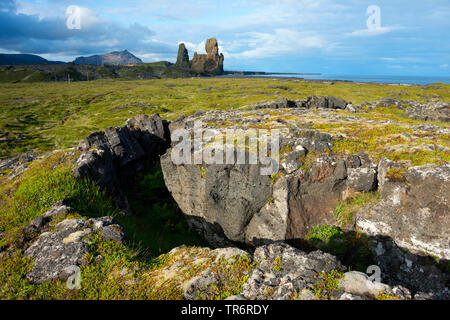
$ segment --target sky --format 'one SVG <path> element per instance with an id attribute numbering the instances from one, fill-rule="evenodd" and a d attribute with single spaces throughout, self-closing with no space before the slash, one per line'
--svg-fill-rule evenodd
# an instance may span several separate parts
<path id="1" fill-rule="evenodd" d="M 175 63 L 179 43 L 184 42 L 192 59 L 194 51 L 204 53 L 205 39 L 213 37 L 217 38 L 220 50 L 225 56 L 224 69 L 231 70 L 278 72 L 304 72 L 334 75 L 399 75 L 450 76 L 450 0 L 229 0 L 126 0 L 0 0 L 0 53 L 35 53 L 49 60 L 72 61 L 77 57 L 127 49 L 145 62 L 166 60 Z M 71 6 L 77 6 L 79 15 L 67 9 Z"/>

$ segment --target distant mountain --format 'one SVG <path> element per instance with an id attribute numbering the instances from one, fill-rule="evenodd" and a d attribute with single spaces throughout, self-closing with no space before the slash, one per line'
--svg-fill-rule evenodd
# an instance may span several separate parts
<path id="1" fill-rule="evenodd" d="M 27 54 L 0 54 L 0 65 L 32 65 L 55 64 L 62 64 L 65 62 L 51 61 L 47 60 L 37 55 Z"/>
<path id="2" fill-rule="evenodd" d="M 75 59 L 73 63 L 77 65 L 83 64 L 88 65 L 119 65 L 136 64 L 140 64 L 144 62 L 126 50 L 123 51 L 117 51 L 102 55 L 95 55 L 87 57 L 79 57 Z"/>

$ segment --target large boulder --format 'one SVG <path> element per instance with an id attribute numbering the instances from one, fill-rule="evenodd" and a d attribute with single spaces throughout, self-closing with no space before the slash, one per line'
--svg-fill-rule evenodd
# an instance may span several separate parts
<path id="1" fill-rule="evenodd" d="M 77 165 L 74 171 L 74 176 L 80 178 L 89 179 L 108 191 L 117 201 L 118 207 L 125 214 L 130 213 L 128 202 L 122 191 L 122 186 L 131 182 L 133 176 L 142 168 L 144 162 L 152 159 L 156 159 L 158 155 L 164 153 L 169 143 L 168 124 L 156 114 L 152 116 L 142 115 L 129 119 L 123 127 L 110 127 L 101 132 L 95 132 L 80 142 L 78 148 L 82 152 L 77 161 Z"/>
<path id="2" fill-rule="evenodd" d="M 339 202 L 346 194 L 373 188 L 373 166 L 366 157 L 356 155 L 348 159 L 324 154 L 329 153 L 333 138 L 328 134 L 308 129 L 294 129 L 281 132 L 279 141 L 281 164 L 279 172 L 270 176 L 261 174 L 261 169 L 267 167 L 259 161 L 254 164 L 210 164 L 202 159 L 198 164 L 194 164 L 195 155 L 209 149 L 210 144 L 208 139 L 195 149 L 190 150 L 195 154 L 190 164 L 186 163 L 176 164 L 172 159 L 172 152 L 175 152 L 175 136 L 172 140 L 174 147 L 161 157 L 161 165 L 166 186 L 181 209 L 188 219 L 190 225 L 206 238 L 212 246 L 222 246 L 237 243 L 255 246 L 276 241 L 295 241 L 304 237 L 311 229 L 321 225 L 335 223 L 334 211 Z M 195 135 L 194 117 L 187 117 L 171 123 L 170 128 L 174 131 L 181 128 L 189 131 L 188 137 Z M 361 174 L 356 174 L 354 183 L 347 184 L 347 167 L 361 170 Z M 205 131 L 213 131 L 213 136 L 219 136 L 220 129 L 207 127 Z M 315 154 L 317 158 L 305 159 L 308 153 Z M 247 151 L 246 160 L 250 156 Z"/>
<path id="3" fill-rule="evenodd" d="M 193 165 L 176 165 L 172 162 L 170 152 L 161 157 L 161 165 L 167 187 L 185 215 L 187 216 L 189 224 L 203 235 L 212 245 L 223 246 L 231 242 L 244 242 L 245 236 L 244 232 L 245 228 L 255 213 L 263 207 L 272 194 L 272 187 L 270 177 L 260 175 L 260 165 Z"/>
<path id="4" fill-rule="evenodd" d="M 212 74 L 223 74 L 224 71 L 223 68 L 224 57 L 223 54 L 219 54 L 219 50 L 217 41 L 214 37 L 206 41 L 205 47 L 207 54 L 198 54 L 195 51 L 193 59 L 191 62 L 191 68 L 198 72 Z"/>

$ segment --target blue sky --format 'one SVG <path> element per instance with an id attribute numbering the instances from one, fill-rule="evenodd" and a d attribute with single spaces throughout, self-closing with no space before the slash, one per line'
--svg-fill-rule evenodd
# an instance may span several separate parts
<path id="1" fill-rule="evenodd" d="M 0 0 L 0 53 L 34 53 L 53 60 L 72 61 L 75 57 L 127 49 L 146 62 L 162 60 L 175 61 L 178 43 L 184 42 L 188 48 L 191 59 L 194 51 L 203 52 L 205 38 L 216 37 L 225 56 L 225 70 L 240 70 L 292 72 L 316 72 L 327 74 L 404 75 L 450 76 L 450 0 L 345 0 L 341 1 L 323 0 L 212 0 L 181 1 L 161 0 L 146 1 L 142 0 L 118 1 L 114 0 Z M 66 26 L 67 15 L 66 10 L 71 4 L 81 8 L 81 29 L 70 30 Z M 367 8 L 373 4 L 380 8 L 381 27 L 368 30 L 366 23 L 368 19 Z"/>

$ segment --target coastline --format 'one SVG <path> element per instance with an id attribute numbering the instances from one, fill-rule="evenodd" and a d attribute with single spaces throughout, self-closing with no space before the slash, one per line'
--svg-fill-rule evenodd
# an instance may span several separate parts
<path id="1" fill-rule="evenodd" d="M 284 76 L 281 74 L 289 74 L 287 73 L 259 74 L 226 74 L 213 77 L 220 78 L 253 79 L 259 78 L 279 80 L 292 81 L 302 81 L 318 83 L 328 83 L 333 82 L 363 84 L 381 84 L 397 86 L 418 86 L 431 85 L 439 83 L 450 84 L 450 77 L 428 77 L 422 77 L 406 76 L 400 78 L 411 78 L 409 79 L 401 79 L 397 80 L 390 76 L 338 76 L 307 73 L 291 73 L 296 75 L 313 76 L 323 76 L 323 79 L 313 79 L 305 77 L 288 76 Z M 337 79 L 337 77 L 344 78 L 360 77 L 368 81 L 364 81 L 352 79 Z M 446 82 L 441 82 L 440 80 L 448 81 Z"/>

